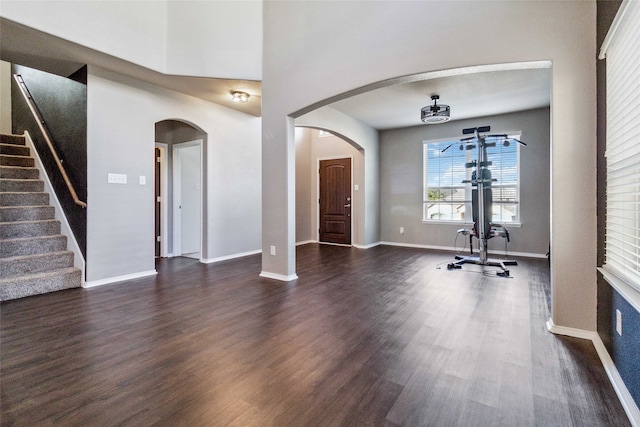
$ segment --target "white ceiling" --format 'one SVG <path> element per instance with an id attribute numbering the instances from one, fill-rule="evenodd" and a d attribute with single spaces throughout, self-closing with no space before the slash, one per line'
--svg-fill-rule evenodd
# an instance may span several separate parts
<path id="1" fill-rule="evenodd" d="M 432 105 L 431 95 L 440 95 L 438 103 L 451 106 L 451 121 L 456 120 L 495 115 L 550 106 L 550 69 L 538 66 L 537 68 L 522 68 L 514 67 L 508 70 L 499 70 L 489 67 L 488 71 L 460 72 L 445 76 L 440 73 L 434 73 L 421 80 L 391 85 L 359 94 L 330 104 L 330 106 L 377 129 L 387 129 L 423 125 L 420 119 L 420 109 L 428 105 Z"/>

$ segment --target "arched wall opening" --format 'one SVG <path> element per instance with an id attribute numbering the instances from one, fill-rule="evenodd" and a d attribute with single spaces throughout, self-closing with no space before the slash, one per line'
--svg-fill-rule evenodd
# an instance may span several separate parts
<path id="1" fill-rule="evenodd" d="M 207 231 L 207 208 L 208 204 L 207 177 L 207 143 L 208 135 L 202 128 L 190 122 L 179 119 L 167 119 L 155 123 L 155 148 L 159 150 L 161 166 L 159 168 L 160 175 L 157 179 L 160 200 L 159 213 L 156 214 L 156 221 L 159 221 L 159 228 L 161 244 L 156 252 L 156 256 L 165 257 L 176 256 L 175 221 L 174 205 L 175 169 L 174 148 L 183 144 L 197 141 L 201 141 L 200 163 L 201 169 L 200 185 L 199 189 L 201 197 L 199 221 L 200 248 L 198 258 L 202 260 L 208 258 Z"/>
<path id="2" fill-rule="evenodd" d="M 351 234 L 350 244 L 359 247 L 363 243 L 365 222 L 364 217 L 364 174 L 364 168 L 365 150 L 354 141 L 329 129 L 296 126 L 295 131 L 296 155 L 296 245 L 321 241 L 319 234 L 319 174 L 318 169 L 320 161 L 343 158 L 350 159 L 351 167 Z"/>

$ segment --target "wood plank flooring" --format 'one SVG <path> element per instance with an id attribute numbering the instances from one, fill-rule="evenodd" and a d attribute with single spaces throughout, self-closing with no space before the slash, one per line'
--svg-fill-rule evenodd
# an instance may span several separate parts
<path id="1" fill-rule="evenodd" d="M 461 270 L 448 271 L 445 265 L 453 259 L 450 253 L 382 246 L 366 250 L 312 244 L 298 247 L 297 281 L 286 283 L 260 278 L 260 255 L 208 265 L 184 258 L 158 260 L 158 276 L 89 289 L 75 289 L 3 303 L 0 308 L 1 422 L 3 426 L 63 425 L 68 426 L 152 425 L 189 426 L 628 426 L 628 421 L 590 342 L 548 334 L 544 323 L 549 317 L 549 274 L 546 260 L 522 259 L 511 269 L 512 279 L 482 274 L 480 266 L 467 265 Z"/>

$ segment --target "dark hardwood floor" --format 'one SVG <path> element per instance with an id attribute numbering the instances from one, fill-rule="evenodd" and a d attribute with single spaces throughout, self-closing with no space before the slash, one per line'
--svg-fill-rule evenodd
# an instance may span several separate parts
<path id="1" fill-rule="evenodd" d="M 208 265 L 184 257 L 158 261 L 158 276 L 90 289 L 75 289 L 1 304 L 1 425 L 6 426 L 64 425 L 69 426 L 149 425 L 186 426 L 621 426 L 630 425 L 590 341 L 555 336 L 547 332 L 549 271 L 546 260 L 522 259 L 511 269 L 512 279 L 482 274 L 479 266 L 466 265 L 462 270 L 447 271 L 452 254 L 384 246 L 366 250 L 309 244 L 298 248 L 298 280 L 286 283 L 260 278 L 260 255 Z"/>

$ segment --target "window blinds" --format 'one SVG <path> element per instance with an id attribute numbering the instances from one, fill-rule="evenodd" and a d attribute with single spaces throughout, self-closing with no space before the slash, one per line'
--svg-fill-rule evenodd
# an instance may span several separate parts
<path id="1" fill-rule="evenodd" d="M 607 170 L 606 201 L 605 267 L 627 281 L 640 291 L 640 1 L 626 1 L 621 7 L 602 48 L 601 58 L 607 56 L 607 135 L 606 166 Z"/>

